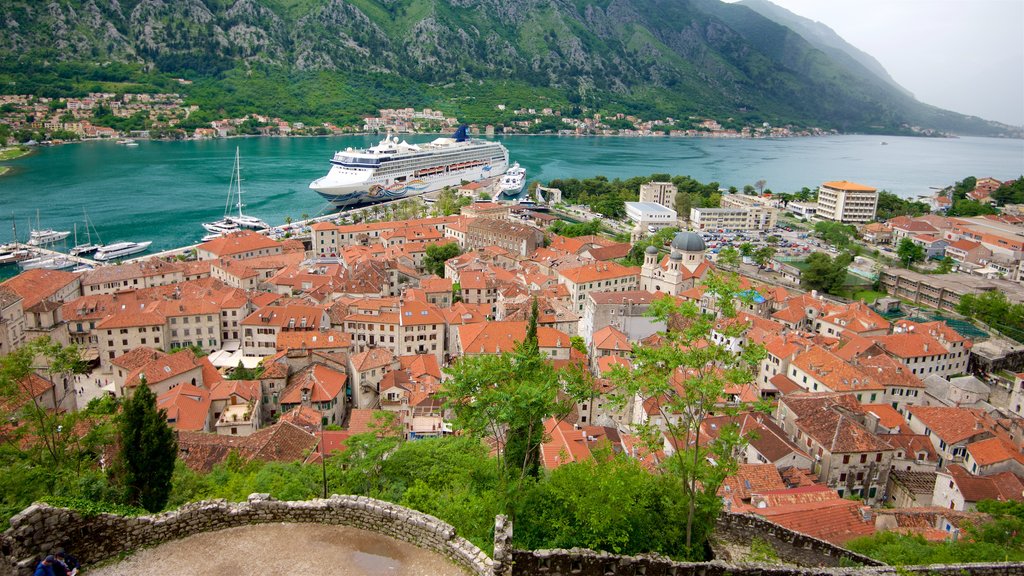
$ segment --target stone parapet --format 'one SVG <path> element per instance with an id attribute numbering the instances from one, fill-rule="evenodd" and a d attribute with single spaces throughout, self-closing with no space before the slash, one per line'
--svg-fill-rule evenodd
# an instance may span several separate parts
<path id="1" fill-rule="evenodd" d="M 222 500 L 206 501 L 187 505 L 175 511 L 150 516 L 126 517 L 111 514 L 85 515 L 74 511 L 36 503 L 10 519 L 11 527 L 0 536 L 0 575 L 20 576 L 31 573 L 36 562 L 55 547 L 62 546 L 73 551 L 84 565 L 97 563 L 127 552 L 200 533 L 247 525 L 284 522 L 342 525 L 386 535 L 445 556 L 475 576 L 490 576 L 493 562 L 485 553 L 467 540 L 458 536 L 452 526 L 432 516 L 387 502 L 361 496 L 338 496 L 308 501 L 278 501 L 264 494 L 254 494 L 244 503 L 232 503 Z"/>

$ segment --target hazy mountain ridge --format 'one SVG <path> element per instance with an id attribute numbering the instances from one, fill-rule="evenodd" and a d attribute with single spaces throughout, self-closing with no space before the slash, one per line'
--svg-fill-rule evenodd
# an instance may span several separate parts
<path id="1" fill-rule="evenodd" d="M 964 133 L 993 134 L 1004 127 L 919 104 L 890 81 L 842 50 L 796 32 L 744 6 L 711 0 L 50 0 L 45 3 L 26 0 L 8 0 L 0 4 L 0 57 L 18 69 L 44 68 L 55 62 L 112 60 L 139 64 L 149 70 L 195 78 L 219 78 L 228 71 L 275 70 L 305 73 L 325 71 L 344 74 L 344 80 L 376 74 L 413 81 L 426 89 L 454 82 L 520 82 L 556 99 L 599 107 L 615 102 L 641 114 L 684 116 L 688 114 L 729 115 L 772 121 L 791 121 L 852 131 L 902 131 L 904 123 Z"/>

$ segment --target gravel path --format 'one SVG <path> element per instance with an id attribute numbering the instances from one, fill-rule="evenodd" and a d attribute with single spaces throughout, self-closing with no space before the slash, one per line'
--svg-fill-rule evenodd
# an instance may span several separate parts
<path id="1" fill-rule="evenodd" d="M 196 535 L 143 550 L 120 562 L 84 572 L 88 576 L 200 576 L 246 574 L 292 574 L 306 576 L 466 576 L 465 572 L 442 556 L 386 536 L 348 527 L 316 524 L 269 524 L 234 528 Z"/>

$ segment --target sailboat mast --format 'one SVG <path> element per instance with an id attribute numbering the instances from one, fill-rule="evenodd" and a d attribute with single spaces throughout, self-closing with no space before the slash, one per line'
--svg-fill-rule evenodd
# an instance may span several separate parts
<path id="1" fill-rule="evenodd" d="M 13 242 L 16 243 L 18 242 L 17 230 L 16 225 L 16 219 L 12 211 L 12 224 Z"/>
<path id="2" fill-rule="evenodd" d="M 242 199 L 242 195 L 240 171 L 240 166 L 239 147 L 236 146 L 236 160 L 235 164 L 236 172 L 237 200 L 237 204 L 239 217 L 243 216 L 242 211 L 243 204 Z"/>

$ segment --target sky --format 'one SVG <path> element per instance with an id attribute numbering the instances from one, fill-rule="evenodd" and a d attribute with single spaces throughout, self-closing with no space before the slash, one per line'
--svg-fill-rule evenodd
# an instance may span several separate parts
<path id="1" fill-rule="evenodd" d="M 1024 122 L 1024 0 L 769 0 L 789 11 L 829 26 L 849 43 L 876 58 L 895 81 L 911 92 L 922 102 L 958 112 L 1019 126 Z"/>

